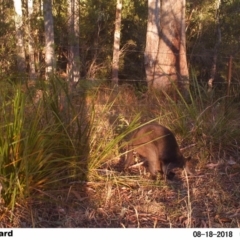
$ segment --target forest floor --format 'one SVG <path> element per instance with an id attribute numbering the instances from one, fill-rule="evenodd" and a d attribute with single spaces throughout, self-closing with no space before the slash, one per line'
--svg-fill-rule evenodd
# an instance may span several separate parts
<path id="1" fill-rule="evenodd" d="M 69 188 L 54 191 L 44 192 L 37 192 L 26 202 L 17 204 L 12 220 L 10 220 L 10 212 L 2 210 L 2 214 L 1 225 L 5 227 L 36 227 L 47 228 L 51 227 L 76 228 L 151 228 L 183 228 L 187 227 L 204 228 L 240 228 L 240 164 L 220 164 L 216 162 L 208 164 L 206 168 L 198 170 L 195 176 L 191 177 L 184 176 L 180 170 L 176 170 L 176 175 L 172 181 L 159 180 L 158 182 L 153 181 L 143 174 L 144 170 L 143 166 L 132 168 L 129 174 L 124 180 L 124 176 L 122 176 L 122 182 L 114 181 L 114 176 L 124 174 L 118 171 L 118 165 L 110 170 L 103 170 L 103 173 L 109 174 L 109 181 L 104 181 L 80 183 L 69 183 Z"/>
<path id="2" fill-rule="evenodd" d="M 141 122 L 146 122 L 158 116 L 163 117 L 159 120 L 170 126 L 173 132 L 181 136 L 180 142 L 188 145 L 195 144 L 189 154 L 193 157 L 192 161 L 196 174 L 192 176 L 185 176 L 180 169 L 176 169 L 176 174 L 173 180 L 152 180 L 146 172 L 144 166 L 138 165 L 132 168 L 127 172 L 122 172 L 123 160 L 116 156 L 111 159 L 107 165 L 100 162 L 96 168 L 88 169 L 88 175 L 85 181 L 67 179 L 60 181 L 56 180 L 55 186 L 50 189 L 44 188 L 32 188 L 30 194 L 22 199 L 18 198 L 13 210 L 6 207 L 0 196 L 0 227 L 7 227 L 74 228 L 177 228 L 193 227 L 200 228 L 240 228 L 240 163 L 238 142 L 239 116 L 237 108 L 226 114 L 224 104 L 219 100 L 204 104 L 205 99 L 198 98 L 194 104 L 184 106 L 173 104 L 171 108 L 156 100 L 150 106 L 148 102 L 144 103 L 141 99 L 137 102 L 134 94 L 124 89 L 115 102 L 120 109 L 114 108 L 109 111 L 106 107 L 106 103 L 112 107 L 108 92 L 98 91 L 98 95 L 93 94 L 98 105 L 93 103 L 96 108 L 94 112 L 95 117 L 94 124 L 99 124 L 92 136 L 92 143 L 97 139 L 95 145 L 91 145 L 91 161 L 95 161 L 99 154 L 98 146 L 100 141 L 108 141 L 114 140 L 114 135 L 105 136 L 112 125 L 110 114 L 127 116 L 129 123 L 140 111 L 142 115 Z M 199 110 L 195 107 L 201 99 Z M 81 98 L 77 97 L 79 102 L 75 105 L 80 104 Z M 100 129 L 105 129 L 99 136 Z M 107 145 L 103 142 L 102 149 Z M 121 128 L 121 122 L 116 126 Z M 105 161 L 105 157 L 98 160 Z M 91 102 L 86 99 L 86 104 Z M 100 121 L 100 115 L 104 118 Z M 93 154 L 95 148 L 97 152 Z M 185 114 L 186 110 L 190 111 Z M 188 110 L 192 107 L 192 111 Z"/>

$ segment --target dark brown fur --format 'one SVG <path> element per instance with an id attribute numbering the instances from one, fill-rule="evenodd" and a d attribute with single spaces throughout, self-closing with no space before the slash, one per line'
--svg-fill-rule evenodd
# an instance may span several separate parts
<path id="1" fill-rule="evenodd" d="M 146 158 L 148 163 L 148 167 L 152 177 L 156 177 L 156 174 L 159 172 L 169 179 L 173 178 L 174 174 L 170 171 L 174 168 L 185 168 L 190 175 L 191 173 L 186 165 L 186 163 L 189 159 L 184 158 L 180 151 L 179 147 L 175 138 L 172 132 L 167 128 L 156 123 L 150 123 L 136 130 L 133 134 L 131 138 L 130 142 L 128 146 L 128 151 L 127 158 L 125 164 L 125 170 L 134 163 L 134 151 L 142 157 Z"/>

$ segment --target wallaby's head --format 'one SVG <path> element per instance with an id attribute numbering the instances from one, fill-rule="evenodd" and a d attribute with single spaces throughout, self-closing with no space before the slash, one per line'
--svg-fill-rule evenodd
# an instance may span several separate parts
<path id="1" fill-rule="evenodd" d="M 194 173 L 190 170 L 189 165 L 190 160 L 191 162 L 191 157 L 188 157 L 186 158 L 182 156 L 180 157 L 179 157 L 178 161 L 170 162 L 169 164 L 163 165 L 163 171 L 165 175 L 168 179 L 172 179 L 173 178 L 175 174 L 172 172 L 171 171 L 172 169 L 177 168 L 181 168 L 186 170 L 186 171 L 189 175 L 193 175 Z"/>

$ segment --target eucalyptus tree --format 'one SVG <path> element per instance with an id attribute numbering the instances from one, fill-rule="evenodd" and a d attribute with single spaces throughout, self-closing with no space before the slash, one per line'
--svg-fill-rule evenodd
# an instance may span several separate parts
<path id="1" fill-rule="evenodd" d="M 79 22 L 79 1 L 75 0 L 68 0 L 68 79 L 70 83 L 70 85 L 74 85 L 74 83 L 78 82 L 80 77 L 80 65 L 79 34 L 79 27 L 80 29 Z"/>
<path id="2" fill-rule="evenodd" d="M 112 81 L 113 85 L 117 85 L 118 83 L 118 77 L 119 65 L 120 47 L 121 26 L 121 18 L 122 4 L 122 0 L 117 0 L 116 9 L 115 30 L 114 33 L 113 54 L 112 67 Z"/>
<path id="3" fill-rule="evenodd" d="M 215 8 L 216 14 L 215 12 L 216 30 L 217 34 L 216 35 L 216 41 L 213 52 L 213 57 L 211 69 L 210 73 L 210 77 L 208 80 L 208 91 L 211 91 L 213 87 L 213 83 L 216 75 L 217 67 L 217 61 L 219 46 L 221 42 L 221 36 L 220 19 L 220 12 L 221 0 L 216 0 L 215 4 Z"/>
<path id="4" fill-rule="evenodd" d="M 147 27 L 146 38 L 146 42 L 145 55 L 144 53 L 145 59 L 145 64 L 146 78 L 149 88 L 154 82 L 155 76 L 155 72 L 157 61 L 157 57 L 159 48 L 160 32 L 160 0 L 148 0 L 148 16 Z"/>
<path id="5" fill-rule="evenodd" d="M 35 43 L 34 42 L 34 37 L 32 33 L 31 20 L 33 13 L 33 0 L 28 0 L 27 4 L 28 12 L 28 16 L 27 33 L 28 45 L 29 63 L 29 76 L 31 80 L 35 80 L 36 76 L 35 62 L 34 49 L 35 51 L 34 47 Z"/>
<path id="6" fill-rule="evenodd" d="M 20 0 L 14 0 L 15 18 L 15 22 L 16 34 L 15 32 L 16 38 L 16 46 L 17 64 L 17 68 L 19 72 L 25 72 L 26 68 L 25 57 L 24 40 L 23 31 L 23 22 L 22 5 L 22 1 Z"/>
<path id="7" fill-rule="evenodd" d="M 185 0 L 162 0 L 160 5 L 159 0 L 148 0 L 148 5 L 149 11 L 147 37 L 146 41 L 147 43 L 145 53 L 146 73 L 149 87 L 166 91 L 173 89 L 173 85 L 180 87 L 184 93 L 187 93 L 189 83 L 188 78 L 189 76 L 186 55 L 185 25 Z M 153 47 L 153 49 L 149 48 Z"/>
<path id="8" fill-rule="evenodd" d="M 52 6 L 52 1 L 50 0 L 43 0 L 43 11 L 44 19 L 45 39 L 45 61 L 46 67 L 45 69 L 46 79 L 48 79 L 50 75 L 54 73 L 56 66 L 55 52 L 54 48 L 55 46 L 54 37 L 54 27 L 53 23 Z"/>

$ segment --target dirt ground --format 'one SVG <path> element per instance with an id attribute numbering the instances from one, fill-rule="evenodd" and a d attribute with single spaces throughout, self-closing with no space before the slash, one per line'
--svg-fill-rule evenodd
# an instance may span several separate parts
<path id="1" fill-rule="evenodd" d="M 145 169 L 143 166 L 132 168 L 127 174 L 119 171 L 116 166 L 109 170 L 103 169 L 99 169 L 105 180 L 94 181 L 90 181 L 83 183 L 75 182 L 69 183 L 69 187 L 60 189 L 53 191 L 41 191 L 35 190 L 35 193 L 22 203 L 18 204 L 12 213 L 1 205 L 1 216 L 0 227 L 36 227 L 47 228 L 51 227 L 56 228 L 62 227 L 67 228 L 162 228 L 208 227 L 215 228 L 235 228 L 240 227 L 240 169 L 239 164 L 219 163 L 208 163 L 205 168 L 197 169 L 195 176 L 187 177 L 183 174 L 181 170 L 176 170 L 176 175 L 172 181 L 168 180 L 167 183 L 163 180 L 154 181 L 149 178 L 148 174 L 144 175 Z"/>

